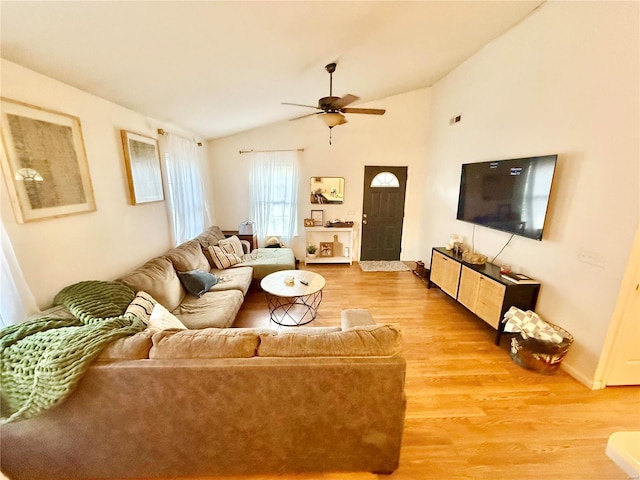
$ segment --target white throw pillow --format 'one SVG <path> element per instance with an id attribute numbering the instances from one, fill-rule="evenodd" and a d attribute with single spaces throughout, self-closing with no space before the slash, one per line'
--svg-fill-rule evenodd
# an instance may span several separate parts
<path id="1" fill-rule="evenodd" d="M 161 330 L 170 329 L 187 329 L 187 327 L 176 317 L 168 311 L 165 307 L 158 303 L 155 304 L 149 320 L 149 326 L 157 328 Z"/>

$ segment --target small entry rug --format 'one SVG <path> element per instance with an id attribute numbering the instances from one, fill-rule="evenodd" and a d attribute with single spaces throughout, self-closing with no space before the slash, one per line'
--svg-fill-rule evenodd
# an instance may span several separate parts
<path id="1" fill-rule="evenodd" d="M 359 265 L 362 271 L 367 272 L 394 271 L 408 271 L 411 269 L 401 261 L 360 261 Z"/>

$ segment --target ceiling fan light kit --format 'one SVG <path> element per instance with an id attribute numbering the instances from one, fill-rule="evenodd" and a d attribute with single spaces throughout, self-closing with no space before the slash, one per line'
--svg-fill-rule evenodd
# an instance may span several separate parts
<path id="1" fill-rule="evenodd" d="M 321 111 L 314 113 L 320 117 L 330 130 L 329 144 L 331 144 L 331 128 L 348 122 L 344 113 L 383 115 L 385 113 L 385 109 L 353 108 L 345 108 L 350 104 L 358 100 L 359 97 L 349 94 L 342 97 L 334 97 L 332 94 L 332 76 L 336 68 L 336 63 L 331 63 L 325 66 L 326 71 L 330 74 L 330 89 L 329 96 L 323 97 L 319 99 L 317 107 L 291 103 L 282 103 L 288 105 L 301 106 L 307 108 L 314 108 Z M 295 119 L 303 118 L 314 114 L 309 114 Z"/>
<path id="2" fill-rule="evenodd" d="M 317 117 L 323 120 L 326 125 L 330 128 L 347 123 L 347 121 L 343 114 L 334 112 L 330 112 L 326 113 L 322 113 Z"/>

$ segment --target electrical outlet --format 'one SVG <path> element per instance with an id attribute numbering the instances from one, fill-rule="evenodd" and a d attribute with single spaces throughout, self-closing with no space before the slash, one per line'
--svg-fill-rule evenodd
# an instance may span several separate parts
<path id="1" fill-rule="evenodd" d="M 606 255 L 598 252 L 585 249 L 581 248 L 578 253 L 578 261 L 603 268 L 607 264 L 607 259 Z"/>

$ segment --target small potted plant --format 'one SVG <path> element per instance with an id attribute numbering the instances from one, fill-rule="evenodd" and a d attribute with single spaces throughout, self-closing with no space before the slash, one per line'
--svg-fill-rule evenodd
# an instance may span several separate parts
<path id="1" fill-rule="evenodd" d="M 309 258 L 316 258 L 317 246 L 313 244 L 309 244 L 307 247 L 307 253 Z"/>

